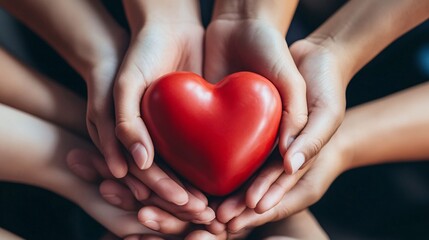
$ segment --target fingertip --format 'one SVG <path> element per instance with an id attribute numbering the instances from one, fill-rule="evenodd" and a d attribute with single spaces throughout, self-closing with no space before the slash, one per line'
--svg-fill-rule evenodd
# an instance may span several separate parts
<path id="1" fill-rule="evenodd" d="M 215 219 L 206 227 L 208 231 L 216 235 L 220 234 L 225 231 L 226 227 L 226 225 L 220 222 Z"/>
<path id="2" fill-rule="evenodd" d="M 254 193 L 253 189 L 248 188 L 250 189 L 246 192 L 246 199 L 245 197 L 246 205 L 247 207 L 251 209 L 255 208 L 257 204 L 260 199 L 257 195 L 257 194 Z"/>
<path id="3" fill-rule="evenodd" d="M 266 212 L 273 207 L 274 204 L 272 202 L 265 200 L 261 200 L 255 208 L 254 211 L 259 214 L 262 214 Z"/>
<path id="4" fill-rule="evenodd" d="M 130 148 L 129 150 L 138 168 L 142 170 L 146 169 L 150 167 L 151 163 L 147 162 L 149 161 L 148 152 L 146 148 L 140 143 L 134 143 Z"/>
<path id="5" fill-rule="evenodd" d="M 241 223 L 240 218 L 233 218 L 227 225 L 227 230 L 229 233 L 233 233 L 233 234 L 238 232 L 242 230 L 244 226 L 242 222 Z"/>
<path id="6" fill-rule="evenodd" d="M 216 237 L 212 234 L 206 231 L 202 230 L 197 230 L 191 233 L 187 236 L 186 235 L 185 240 L 199 240 L 203 239 L 208 240 L 216 240 Z"/>
<path id="7" fill-rule="evenodd" d="M 164 189 L 158 192 L 163 193 L 163 198 L 168 201 L 179 206 L 183 206 L 187 204 L 190 200 L 190 197 L 186 191 L 178 184 L 174 181 L 169 178 L 164 180 L 166 184 L 164 186 L 161 182 L 157 185 Z"/>
<path id="8" fill-rule="evenodd" d="M 215 218 L 215 212 L 210 208 L 208 208 L 199 214 L 198 215 L 196 220 L 199 224 L 203 224 L 207 225 L 211 223 Z"/>
<path id="9" fill-rule="evenodd" d="M 208 206 L 208 200 L 206 196 L 202 192 L 198 190 L 194 187 L 190 185 L 187 184 L 185 185 L 189 192 L 193 195 L 204 204 L 205 208 L 206 207 Z"/>
<path id="10" fill-rule="evenodd" d="M 112 176 L 115 178 L 119 179 L 125 177 L 128 172 L 128 166 L 125 160 L 121 159 L 117 156 L 105 156 L 105 161 L 96 157 L 93 157 L 93 161 L 95 166 L 98 170 L 104 177 L 108 177 L 108 175 Z M 107 169 L 106 167 L 107 164 Z"/>
<path id="11" fill-rule="evenodd" d="M 305 155 L 301 152 L 295 152 L 297 153 L 293 153 L 291 157 L 288 157 L 288 153 L 285 157 L 284 160 L 284 164 L 285 172 L 290 175 L 294 174 L 299 171 L 306 161 L 306 159 Z"/>
<path id="12" fill-rule="evenodd" d="M 131 191 L 136 199 L 139 201 L 143 201 L 149 198 L 149 197 L 151 193 L 150 189 L 149 189 L 141 182 L 140 182 L 132 176 L 128 175 L 125 177 L 124 177 L 123 181 L 128 187 Z"/>
<path id="13" fill-rule="evenodd" d="M 217 219 L 222 223 L 227 223 L 232 219 L 242 213 L 246 208 L 246 206 L 241 197 L 235 197 L 231 199 L 228 199 L 223 203 L 220 205 L 216 213 Z"/>
<path id="14" fill-rule="evenodd" d="M 278 145 L 279 151 L 281 156 L 284 156 L 287 152 L 287 151 L 293 142 L 294 142 L 295 138 L 296 137 L 290 136 L 288 135 L 290 134 L 284 133 L 284 136 L 280 136 Z"/>

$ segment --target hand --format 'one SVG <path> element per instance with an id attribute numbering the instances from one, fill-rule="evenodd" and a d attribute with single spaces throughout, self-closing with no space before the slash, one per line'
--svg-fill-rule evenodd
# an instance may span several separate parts
<path id="1" fill-rule="evenodd" d="M 146 88 L 155 80 L 161 76 L 174 71 L 191 71 L 201 75 L 202 61 L 202 45 L 204 30 L 198 15 L 194 10 L 194 5 L 188 1 L 174 9 L 175 3 L 166 6 L 155 1 L 125 1 L 124 4 L 132 34 L 131 42 L 124 60 L 117 76 L 117 80 L 114 87 L 114 95 L 116 115 L 116 135 L 132 156 L 139 169 L 146 169 L 151 166 L 154 155 L 154 148 L 148 132 L 141 116 L 140 103 Z"/>
<path id="2" fill-rule="evenodd" d="M 97 155 L 87 151 L 81 150 L 72 150 L 67 157 L 67 163 L 69 167 L 76 175 L 89 182 L 101 182 L 100 191 L 104 199 L 108 202 L 122 209 L 136 212 L 139 222 L 153 230 L 163 234 L 182 236 L 187 236 L 186 239 L 226 239 L 225 227 L 216 221 L 212 221 L 214 217 L 214 211 L 208 208 L 198 214 L 188 212 L 193 210 L 188 208 L 195 202 L 191 200 L 187 206 L 178 206 L 164 201 L 154 194 L 150 192 L 149 188 L 140 182 L 135 180 L 131 175 L 127 175 L 121 182 L 114 180 L 105 162 Z M 194 189 L 190 191 L 198 198 L 207 203 L 206 197 Z M 214 235 L 200 226 L 210 223 L 210 228 L 216 230 Z M 138 235 L 128 238 L 131 239 L 140 239 Z M 191 225 L 191 220 L 195 223 Z"/>
<path id="3" fill-rule="evenodd" d="M 313 153 L 316 154 L 321 148 L 330 138 L 342 121 L 345 110 L 345 84 L 343 84 L 343 75 L 336 58 L 334 54 L 323 47 L 309 40 L 301 40 L 291 46 L 291 53 L 298 67 L 306 82 L 307 88 L 307 98 L 309 114 L 309 120 L 297 139 L 293 142 L 288 151 L 296 152 L 306 144 L 311 143 Z M 258 213 L 263 213 L 269 210 L 278 204 L 283 199 L 285 194 L 296 184 L 300 177 L 305 174 L 309 167 L 305 166 L 293 176 L 289 176 L 283 173 L 280 162 L 272 161 L 265 167 L 249 188 L 245 197 L 241 197 L 245 205 L 241 205 L 236 211 L 220 210 L 221 213 L 225 212 L 226 216 L 221 215 L 224 221 L 228 221 L 235 215 L 239 214 L 246 206 L 254 210 Z M 311 163 L 318 157 L 314 157 L 307 162 Z M 271 156 L 278 159 L 280 156 Z"/>
<path id="4" fill-rule="evenodd" d="M 244 229 L 256 227 L 272 221 L 276 221 L 285 218 L 306 208 L 313 204 L 320 199 L 337 176 L 348 168 L 345 163 L 349 163 L 353 157 L 353 153 L 348 146 L 343 136 L 337 133 L 321 151 L 319 155 L 312 165 L 306 165 L 304 168 L 293 175 L 289 175 L 283 172 L 280 156 L 274 156 L 263 170 L 257 176 L 251 184 L 246 193 L 239 193 L 224 201 L 219 207 L 217 211 L 217 219 L 221 222 L 227 224 L 227 230 L 232 233 L 240 231 Z"/>
<path id="5" fill-rule="evenodd" d="M 280 136 L 279 143 L 281 155 L 285 157 L 285 169 L 289 174 L 297 171 L 305 161 L 303 154 L 294 154 L 303 150 L 295 148 L 295 152 L 285 152 L 289 145 L 299 134 L 307 122 L 307 108 L 305 87 L 305 83 L 294 62 L 291 56 L 283 34 L 267 21 L 256 19 L 225 19 L 221 17 L 212 21 L 209 26 L 206 33 L 204 74 L 206 79 L 212 82 L 218 81 L 228 74 L 238 71 L 251 71 L 260 74 L 270 80 L 276 87 L 279 92 L 282 99 L 283 111 L 280 127 Z"/>

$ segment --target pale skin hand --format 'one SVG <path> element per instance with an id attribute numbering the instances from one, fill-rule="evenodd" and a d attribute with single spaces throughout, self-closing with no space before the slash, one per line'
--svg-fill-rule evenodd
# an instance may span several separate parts
<path id="1" fill-rule="evenodd" d="M 283 179 L 281 183 L 277 183 L 272 185 L 281 184 L 285 189 L 286 193 L 279 203 L 261 214 L 252 209 L 247 207 L 244 201 L 238 202 L 233 210 L 229 205 L 234 202 L 232 197 L 220 207 L 233 212 L 234 216 L 221 216 L 221 222 L 227 222 L 228 231 L 236 232 L 246 228 L 253 227 L 287 217 L 308 207 L 320 199 L 337 176 L 352 168 L 377 164 L 402 161 L 406 159 L 412 161 L 427 160 L 429 156 L 427 145 L 429 141 L 429 113 L 426 109 L 429 99 L 429 84 L 426 83 L 387 97 L 354 108 L 348 111 L 343 123 L 328 143 L 322 150 L 314 163 L 301 178 L 291 175 L 282 174 L 276 181 Z M 269 172 L 261 173 L 260 178 L 270 177 Z M 278 161 L 275 168 L 276 162 L 271 165 L 276 169 L 282 169 Z M 260 181 L 270 181 L 267 179 L 260 179 Z"/>
<path id="2" fill-rule="evenodd" d="M 141 100 L 146 89 L 153 81 L 165 74 L 175 71 L 191 71 L 201 74 L 202 62 L 202 48 L 204 31 L 200 20 L 198 3 L 194 0 L 189 0 L 178 2 L 150 0 L 152 1 L 124 1 L 124 6 L 132 34 L 131 41 L 124 60 L 118 73 L 114 88 L 114 94 L 116 117 L 116 134 L 134 160 L 139 169 L 148 169 L 146 172 L 132 171 L 135 176 L 157 193 L 161 197 L 170 202 L 180 205 L 187 204 L 190 198 L 188 193 L 159 168 L 150 169 L 153 161 L 154 151 L 152 142 L 142 119 L 140 106 Z"/>
<path id="3" fill-rule="evenodd" d="M 200 18 L 198 3 L 194 0 L 189 0 L 178 2 L 152 0 L 148 1 L 124 1 L 124 6 L 132 33 L 131 42 L 124 60 L 118 74 L 114 89 L 114 93 L 116 116 L 116 134 L 126 148 L 131 154 L 135 162 L 140 169 L 146 169 L 151 166 L 154 155 L 154 150 L 152 142 L 142 119 L 140 106 L 141 100 L 146 89 L 152 82 L 161 76 L 174 71 L 191 71 L 201 74 L 202 63 L 202 44 L 204 32 Z"/>
<path id="4" fill-rule="evenodd" d="M 0 5 L 20 20 L 45 40 L 82 76 L 86 83 L 88 91 L 88 97 L 86 121 L 89 134 L 92 140 L 105 158 L 114 176 L 123 177 L 127 172 L 127 165 L 114 131 L 115 126 L 113 104 L 113 88 L 114 78 L 127 47 L 128 37 L 125 30 L 120 27 L 103 6 L 100 1 L 87 1 L 83 0 L 69 1 L 57 1 L 45 0 L 37 1 L 25 0 L 20 2 L 8 1 L 1 1 Z"/>
<path id="5" fill-rule="evenodd" d="M 91 138 L 105 158 L 110 170 L 115 177 L 125 177 L 128 167 L 121 146 L 115 135 L 115 121 L 113 111 L 113 89 L 114 79 L 127 46 L 128 37 L 125 32 L 106 11 L 99 1 L 54 1 L 44 0 L 36 2 L 24 0 L 19 3 L 8 1 L 0 1 L 0 5 L 9 11 L 42 37 L 62 55 L 84 78 L 88 87 L 87 120 L 88 131 Z M 143 83 L 140 73 L 136 73 L 133 66 L 137 66 L 142 69 L 148 69 L 144 83 L 148 83 L 150 76 L 154 78 L 170 71 L 179 70 L 187 70 L 201 72 L 201 48 L 196 47 L 202 44 L 203 31 L 198 19 L 192 16 L 192 21 L 188 19 L 179 22 L 179 16 L 164 12 L 159 9 L 153 9 L 158 6 L 149 1 L 145 1 L 147 10 L 151 10 L 151 16 L 131 14 L 131 9 L 127 12 L 133 25 L 134 33 L 133 40 L 119 76 L 116 90 L 119 105 L 132 101 L 131 108 L 133 115 L 139 108 L 140 99 L 136 100 L 136 96 L 143 86 L 136 87 L 132 84 Z M 181 205 L 188 203 L 189 193 L 155 165 L 148 169 L 140 180 L 147 185 L 163 199 Z M 136 136 L 136 130 L 144 128 L 140 118 L 133 117 L 131 121 L 142 127 L 133 129 L 132 138 Z M 126 139 L 123 135 L 128 132 L 124 127 L 128 126 L 135 127 L 124 123 L 117 129 L 120 136 Z M 153 24 L 160 13 L 175 19 L 173 23 L 166 18 Z M 187 17 L 191 18 L 188 9 L 194 2 L 189 1 L 188 4 L 182 4 L 182 12 L 188 13 Z M 149 141 L 149 164 L 153 155 L 153 148 L 147 135 L 143 134 L 144 138 Z M 128 116 L 129 110 L 119 107 L 120 116 Z M 144 11 L 133 7 L 134 1 L 125 4 L 134 11 Z M 139 16 L 148 16 L 144 21 L 140 21 Z M 163 9 L 169 9 L 175 6 L 171 4 Z M 121 121 L 130 119 L 121 117 Z M 196 61 L 191 63 L 188 59 Z M 83 135 L 88 134 L 83 130 Z"/>
<path id="6" fill-rule="evenodd" d="M 97 190 L 97 185 L 85 183 L 70 172 L 66 165 L 66 157 L 69 161 L 68 166 L 75 172 L 82 172 L 86 179 L 94 179 L 95 173 L 84 166 L 90 162 L 87 155 L 76 156 L 80 161 L 73 161 L 73 155 L 78 151 L 96 152 L 94 148 L 87 139 L 81 137 L 85 135 L 85 101 L 34 71 L 27 68 L 9 55 L 0 48 L 0 85 L 9 91 L 0 91 L 0 115 L 5 124 L 0 124 L 1 136 L 9 136 L 0 140 L 0 156 L 0 180 L 24 183 L 42 187 L 57 193 L 76 203 L 107 228 L 118 236 L 122 237 L 131 236 L 145 236 L 159 234 L 142 226 L 137 217 L 139 208 L 124 208 L 128 211 L 121 210 L 103 200 Z M 171 215 L 162 215 L 163 219 L 172 226 L 167 233 L 180 234 L 186 230 L 188 224 L 175 217 L 163 218 Z M 135 202 L 134 197 L 130 190 L 123 187 L 124 191 L 120 192 L 122 199 L 130 201 L 119 204 L 119 206 L 129 206 Z M 101 171 L 106 178 L 113 178 L 104 160 L 98 158 L 101 162 L 96 166 L 102 166 Z M 206 204 L 195 204 L 195 196 L 189 202 L 206 210 Z M 184 205 L 181 214 L 186 214 L 187 209 L 192 212 L 194 208 Z M 22 94 L 22 86 L 26 86 L 31 90 L 26 94 Z M 172 210 L 181 211 L 175 204 L 170 204 Z M 200 198 L 204 198 L 199 192 L 190 191 Z M 147 186 L 144 190 L 154 198 L 156 194 L 151 194 Z M 106 184 L 102 184 L 101 193 L 105 193 Z M 159 202 L 153 204 L 167 203 L 158 197 Z M 155 212 L 158 207 L 147 207 Z M 27 146 L 26 151 L 22 151 L 22 146 Z M 108 197 L 103 196 L 110 202 Z"/>
<path id="7" fill-rule="evenodd" d="M 346 87 L 352 76 L 386 46 L 395 39 L 429 17 L 429 2 L 413 1 L 391 1 L 387 0 L 382 2 L 364 1 L 351 1 L 324 24 L 307 38 L 297 42 L 291 46 L 291 53 L 297 65 L 307 84 L 307 96 L 309 100 L 309 108 L 310 114 L 319 115 L 328 114 L 335 117 L 326 118 L 320 117 L 320 122 L 326 125 L 339 125 L 335 120 L 342 119 L 342 110 L 345 104 L 344 97 Z M 294 185 L 298 178 L 285 176 L 277 163 L 262 172 L 251 185 L 246 193 L 246 197 L 237 197 L 225 202 L 218 210 L 218 214 L 225 223 L 245 210 L 244 204 L 234 210 L 228 206 L 229 202 L 235 202 L 239 199 L 250 208 L 259 213 L 264 213 L 280 203 Z M 311 116 L 306 127 L 302 132 L 302 139 L 306 139 L 306 129 L 312 126 L 317 131 L 318 126 L 311 123 Z M 296 140 L 290 150 L 300 145 L 300 141 Z M 310 168 L 303 168 L 297 175 L 302 175 Z M 404 19 L 408 12 L 416 12 L 411 17 Z M 393 17 L 385 18 L 387 12 Z M 319 145 L 323 145 L 322 139 Z"/>
<path id="8" fill-rule="evenodd" d="M 285 35 L 298 1 L 216 1 L 216 4 L 212 21 L 207 29 L 205 46 L 204 75 L 207 80 L 213 82 L 219 81 L 228 74 L 238 71 L 250 71 L 258 73 L 270 80 L 278 90 L 282 99 L 283 111 L 280 127 L 280 134 L 279 141 L 280 151 L 285 160 L 285 170 L 290 174 L 295 172 L 304 164 L 305 158 L 303 154 L 308 155 L 306 149 L 310 146 L 305 146 L 292 152 L 287 150 L 292 142 L 297 138 L 307 122 L 307 116 L 306 89 L 304 80 L 296 67 L 285 41 Z"/>
<path id="9" fill-rule="evenodd" d="M 188 240 L 211 239 L 242 239 L 250 232 L 242 230 L 237 233 L 231 234 L 227 234 L 223 225 L 217 222 L 215 227 L 213 222 L 209 227 L 210 231 L 202 229 L 200 230 L 195 230 L 195 226 L 186 221 L 179 220 L 178 215 L 153 206 L 147 206 L 139 209 L 138 218 L 140 222 L 153 230 L 159 231 L 164 234 L 175 235 Z M 329 239 L 308 211 L 303 211 L 276 223 L 271 223 L 258 229 L 258 232 L 263 232 L 265 236 L 269 239 L 276 237 L 280 239 L 287 237 L 295 239 Z M 84 153 L 81 158 L 76 158 L 71 162 L 73 165 L 78 164 L 82 166 L 80 169 L 71 168 L 78 176 L 91 182 L 109 177 L 105 175 L 107 168 L 102 160 L 92 154 Z M 119 182 L 111 180 L 104 180 L 100 187 L 102 193 L 106 195 L 113 195 L 120 199 L 120 204 L 114 203 L 116 206 L 129 211 L 134 211 L 138 210 L 141 203 L 135 199 L 129 189 Z M 282 167 L 281 159 L 277 159 L 279 166 Z M 129 239 L 140 239 L 138 236 Z M 182 230 L 187 228 L 187 232 Z"/>

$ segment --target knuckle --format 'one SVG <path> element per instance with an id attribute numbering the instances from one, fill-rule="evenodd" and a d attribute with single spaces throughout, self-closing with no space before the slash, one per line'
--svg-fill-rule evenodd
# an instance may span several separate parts
<path id="1" fill-rule="evenodd" d="M 120 121 L 116 124 L 115 128 L 115 132 L 116 136 L 120 139 L 122 139 L 126 138 L 129 134 L 133 132 L 133 129 L 132 124 L 127 121 Z"/>
<path id="2" fill-rule="evenodd" d="M 321 188 L 314 184 L 310 184 L 304 183 L 303 187 L 306 189 L 306 199 L 308 200 L 309 204 L 310 205 L 316 202 L 321 198 L 322 194 Z"/>
<path id="3" fill-rule="evenodd" d="M 294 121 L 297 127 L 298 126 L 299 128 L 303 128 L 307 123 L 308 119 L 308 115 L 303 113 L 301 114 L 299 114 L 294 117 Z"/>
<path id="4" fill-rule="evenodd" d="M 275 220 L 279 220 L 289 216 L 293 213 L 291 211 L 288 206 L 284 206 L 277 211 L 275 211 L 274 221 Z"/>
<path id="5" fill-rule="evenodd" d="M 302 132 L 300 135 L 301 140 L 300 140 L 303 144 L 303 150 L 304 154 L 306 157 L 306 159 L 310 159 L 316 155 L 322 148 L 324 146 L 325 142 L 322 138 L 310 135 L 308 132 Z"/>
<path id="6" fill-rule="evenodd" d="M 324 145 L 324 141 L 320 138 L 316 137 L 317 138 L 314 138 L 309 141 L 308 142 L 308 155 L 307 157 L 308 159 L 311 158 L 317 154 L 321 149 Z"/>

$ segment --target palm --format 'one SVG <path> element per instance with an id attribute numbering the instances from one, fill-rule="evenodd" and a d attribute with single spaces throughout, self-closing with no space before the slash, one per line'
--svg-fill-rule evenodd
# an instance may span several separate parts
<path id="1" fill-rule="evenodd" d="M 260 74 L 270 79 L 274 77 L 273 74 L 281 69 L 276 69 L 278 60 L 282 51 L 281 47 L 285 46 L 285 41 L 282 35 L 276 30 L 267 24 L 257 20 L 230 21 L 226 20 L 214 20 L 207 29 L 205 65 L 204 73 L 206 78 L 212 82 L 220 80 L 222 77 L 233 72 L 242 71 L 252 71 Z"/>
<path id="2" fill-rule="evenodd" d="M 146 71 L 140 71 L 144 75 L 142 79 L 149 79 L 154 80 L 161 75 L 174 71 L 178 71 L 179 70 L 196 72 L 201 74 L 202 48 L 203 33 L 200 29 L 193 27 L 187 30 L 170 32 L 168 29 L 152 28 L 148 27 L 143 31 L 139 37 L 143 41 L 136 41 L 134 54 L 136 54 L 136 58 L 133 58 L 135 66 L 139 69 L 143 69 Z"/>
<path id="3" fill-rule="evenodd" d="M 306 40 L 302 40 L 293 44 L 290 49 L 291 54 L 295 61 L 301 74 L 306 82 L 307 90 L 308 109 L 310 114 L 316 111 L 324 111 L 331 110 L 335 114 L 339 113 L 342 115 L 345 109 L 345 86 L 341 82 L 342 79 L 339 65 L 333 55 L 328 51 L 322 47 L 314 44 Z M 337 127 L 340 122 L 338 122 L 336 126 Z"/>

